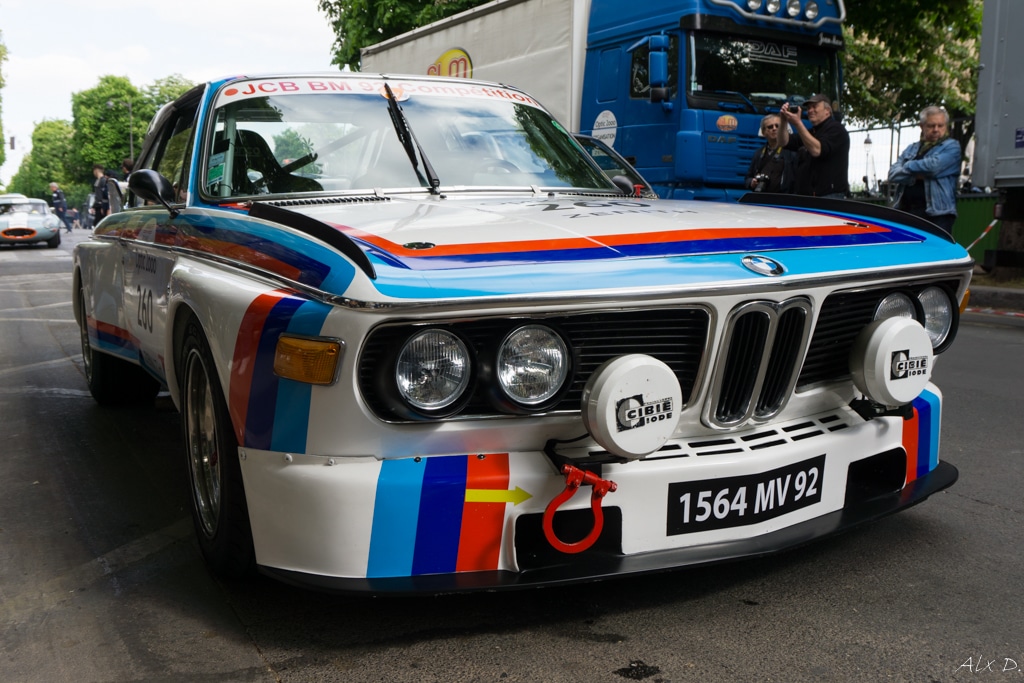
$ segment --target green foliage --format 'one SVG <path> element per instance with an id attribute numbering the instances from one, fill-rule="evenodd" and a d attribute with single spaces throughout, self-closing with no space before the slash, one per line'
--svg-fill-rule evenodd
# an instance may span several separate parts
<path id="1" fill-rule="evenodd" d="M 360 49 L 405 32 L 481 4 L 487 0 L 319 0 L 319 9 L 326 14 L 337 37 L 332 63 L 358 70 L 360 63 Z"/>
<path id="2" fill-rule="evenodd" d="M 134 87 L 126 77 L 102 76 L 96 86 L 72 95 L 73 122 L 48 120 L 38 124 L 33 132 L 31 152 L 24 157 L 7 190 L 41 198 L 49 198 L 48 182 L 54 181 L 60 184 L 70 205 L 81 205 L 91 190 L 93 179 L 91 168 L 94 162 L 117 171 L 123 159 L 140 153 L 149 123 L 159 108 L 193 87 L 192 83 L 179 75 L 158 79 L 140 90 Z"/>
<path id="3" fill-rule="evenodd" d="M 50 182 L 57 182 L 62 188 L 70 204 L 79 203 L 88 193 L 88 186 L 81 183 L 74 183 L 67 173 L 66 160 L 72 156 L 73 146 L 73 130 L 71 124 L 64 120 L 45 120 L 37 125 L 33 131 L 31 152 L 24 156 L 18 170 L 8 186 L 8 190 L 39 198 L 49 199 L 50 195 L 48 186 Z"/>
<path id="4" fill-rule="evenodd" d="M 274 143 L 274 157 L 280 161 L 287 159 L 294 160 L 304 156 L 311 151 L 311 145 L 309 141 L 305 139 L 294 129 L 288 128 L 280 134 L 273 137 Z"/>
<path id="5" fill-rule="evenodd" d="M 69 160 L 69 175 L 82 182 L 90 182 L 92 164 L 98 163 L 112 169 L 119 169 L 123 159 L 140 154 L 149 123 L 160 107 L 178 97 L 194 85 L 176 73 L 137 90 L 127 78 L 108 75 L 101 77 L 96 87 L 72 94 L 72 110 L 74 122 L 74 139 L 75 153 Z"/>
<path id="6" fill-rule="evenodd" d="M 72 94 L 72 112 L 74 123 L 74 137 L 75 154 L 70 161 L 70 175 L 79 181 L 88 182 L 93 164 L 98 163 L 113 169 L 119 168 L 122 159 L 130 155 L 129 122 L 133 136 L 137 129 L 144 130 L 145 123 L 137 124 L 135 113 L 139 103 L 143 102 L 142 96 L 126 77 L 102 76 L 97 87 Z"/>
<path id="7" fill-rule="evenodd" d="M 848 17 L 844 30 L 847 47 L 844 61 L 846 88 L 844 108 L 856 120 L 874 124 L 916 120 L 919 111 L 929 105 L 944 105 L 954 119 L 970 119 L 974 114 L 982 11 L 982 0 L 944 0 L 922 4 L 919 0 L 889 0 L 885 3 L 846 2 Z"/>
<path id="8" fill-rule="evenodd" d="M 151 110 L 150 116 L 146 120 L 147 125 L 150 118 L 164 105 L 173 101 L 196 85 L 179 74 L 173 74 L 167 77 L 155 80 L 152 84 L 143 87 L 142 91 L 146 104 Z"/>

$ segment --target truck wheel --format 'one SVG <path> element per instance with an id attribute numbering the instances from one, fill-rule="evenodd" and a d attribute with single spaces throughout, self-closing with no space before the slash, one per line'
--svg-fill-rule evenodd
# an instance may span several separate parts
<path id="1" fill-rule="evenodd" d="M 89 338 L 84 292 L 79 288 L 80 330 L 80 338 L 85 376 L 91 394 L 98 404 L 105 407 L 131 406 L 136 407 L 151 407 L 160 388 L 159 383 L 144 370 L 133 364 L 105 353 L 95 351 L 92 347 Z"/>
<path id="2" fill-rule="evenodd" d="M 186 322 L 179 354 L 182 425 L 184 447 L 192 500 L 191 510 L 202 555 L 215 573 L 228 578 L 240 578 L 250 575 L 255 567 L 253 543 L 240 467 L 237 442 L 208 342 L 198 321 L 193 317 Z"/>

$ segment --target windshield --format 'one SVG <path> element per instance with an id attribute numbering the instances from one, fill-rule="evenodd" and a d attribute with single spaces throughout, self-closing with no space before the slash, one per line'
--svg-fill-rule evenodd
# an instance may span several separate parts
<path id="1" fill-rule="evenodd" d="M 692 32 L 690 36 L 692 56 L 688 65 L 687 93 L 689 106 L 693 108 L 762 113 L 776 111 L 790 95 L 806 97 L 816 93 L 825 93 L 835 98 L 837 92 L 837 66 L 833 51 L 816 47 L 772 41 L 737 38 L 706 32 Z"/>
<path id="2" fill-rule="evenodd" d="M 43 202 L 19 202 L 21 203 L 0 204 L 0 214 L 15 213 L 44 214 L 48 212 L 48 205 Z"/>
<path id="3" fill-rule="evenodd" d="M 258 81 L 234 83 L 219 95 L 205 160 L 204 193 L 220 198 L 269 194 L 385 189 L 429 188 L 434 178 L 442 188 L 520 187 L 569 188 L 615 192 L 614 186 L 592 165 L 570 135 L 530 98 L 516 91 L 469 84 L 388 80 L 401 112 L 397 117 L 380 79 L 338 79 L 287 81 Z"/>

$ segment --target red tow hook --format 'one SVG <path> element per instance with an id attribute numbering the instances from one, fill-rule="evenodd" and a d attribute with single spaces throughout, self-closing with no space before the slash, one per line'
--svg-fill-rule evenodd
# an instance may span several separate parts
<path id="1" fill-rule="evenodd" d="M 546 538 L 552 547 L 564 553 L 572 554 L 585 551 L 595 543 L 603 529 L 604 518 L 601 502 L 605 495 L 616 490 L 618 486 L 615 482 L 603 479 L 593 473 L 582 470 L 570 464 L 563 464 L 560 471 L 566 475 L 566 488 L 547 505 L 543 518 L 543 528 Z M 553 529 L 553 520 L 556 509 L 573 497 L 583 483 L 592 486 L 591 505 L 594 518 L 594 526 L 586 537 L 575 543 L 565 543 L 558 538 Z"/>

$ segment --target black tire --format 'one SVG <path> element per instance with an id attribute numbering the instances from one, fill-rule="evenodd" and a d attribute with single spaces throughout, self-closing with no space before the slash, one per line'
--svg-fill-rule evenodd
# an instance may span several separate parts
<path id="1" fill-rule="evenodd" d="M 181 417 L 184 453 L 190 490 L 191 511 L 201 551 L 208 564 L 217 575 L 234 579 L 248 577 L 254 573 L 255 565 L 252 536 L 240 466 L 237 442 L 208 341 L 198 321 L 193 315 L 185 322 L 177 355 L 180 372 Z"/>
<path id="2" fill-rule="evenodd" d="M 117 407 L 128 406 L 144 408 L 152 406 L 160 388 L 159 382 L 140 367 L 124 360 L 93 349 L 89 337 L 84 292 L 79 288 L 80 338 L 85 375 L 90 392 L 98 404 L 105 407 Z"/>
<path id="3" fill-rule="evenodd" d="M 55 235 L 46 242 L 48 248 L 57 248 L 61 243 L 61 236 L 59 230 Z"/>

